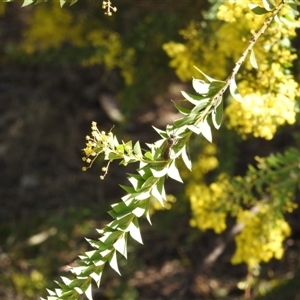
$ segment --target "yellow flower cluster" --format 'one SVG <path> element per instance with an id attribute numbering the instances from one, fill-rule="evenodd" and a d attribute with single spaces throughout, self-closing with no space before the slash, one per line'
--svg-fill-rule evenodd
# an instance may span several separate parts
<path id="1" fill-rule="evenodd" d="M 247 58 L 240 73 L 237 75 L 238 87 L 239 91 L 245 99 L 245 103 L 241 104 L 233 100 L 225 111 L 229 119 L 228 127 L 234 129 L 245 138 L 249 135 L 271 139 L 279 126 L 287 123 L 292 125 L 295 121 L 295 111 L 296 97 L 300 95 L 298 85 L 287 70 L 295 59 L 296 55 L 292 53 L 292 49 L 289 41 L 296 33 L 295 29 L 298 23 L 293 26 L 279 21 L 271 24 L 255 45 L 254 50 L 259 69 L 254 73 L 250 62 Z M 192 76 L 200 76 L 196 75 L 192 65 L 198 66 L 201 70 L 213 77 L 220 79 L 226 78 L 233 66 L 231 61 L 237 61 L 247 46 L 252 34 L 258 30 L 266 19 L 266 15 L 259 16 L 252 13 L 248 6 L 249 2 L 242 0 L 228 0 L 218 7 L 217 18 L 224 23 L 211 22 L 207 25 L 211 27 L 203 29 L 200 24 L 192 20 L 186 29 L 179 31 L 186 43 L 170 42 L 164 45 L 164 49 L 171 58 L 170 65 L 175 68 L 180 79 L 189 81 Z M 280 13 L 282 17 L 291 14 L 291 9 L 287 4 Z M 257 0 L 253 2 L 261 6 L 261 1 Z M 210 31 L 210 35 L 206 38 L 206 31 Z"/>
<path id="2" fill-rule="evenodd" d="M 87 34 L 86 39 L 86 43 L 94 47 L 102 48 L 106 51 L 99 51 L 87 59 L 83 60 L 83 65 L 88 66 L 98 64 L 104 64 L 110 70 L 117 67 L 120 68 L 122 74 L 127 84 L 131 84 L 133 81 L 134 68 L 132 63 L 134 59 L 135 52 L 133 48 L 126 48 L 122 45 L 121 40 L 119 34 L 112 32 L 108 30 L 102 31 L 98 29 L 96 30 L 92 30 Z"/>
<path id="3" fill-rule="evenodd" d="M 244 226 L 240 234 L 237 235 L 235 239 L 237 248 L 234 255 L 230 261 L 234 264 L 238 264 L 243 262 L 247 264 L 250 269 L 262 262 L 269 262 L 272 258 L 281 259 L 284 252 L 283 241 L 290 235 L 291 231 L 289 226 L 284 219 L 280 219 L 276 218 L 272 210 L 272 207 L 266 204 L 259 204 L 257 208 L 251 211 L 247 210 L 240 210 L 237 220 L 237 223 Z"/>
<path id="4" fill-rule="evenodd" d="M 67 43 L 83 49 L 82 61 L 83 65 L 104 64 L 108 70 L 115 68 L 120 68 L 122 74 L 127 84 L 132 84 L 134 74 L 133 61 L 135 56 L 135 52 L 133 48 L 126 48 L 122 45 L 122 41 L 120 37 L 117 33 L 108 30 L 98 21 L 94 19 L 90 20 L 86 14 L 76 14 L 66 7 L 61 8 L 57 2 L 52 1 L 48 5 L 44 4 L 36 7 L 30 20 L 28 29 L 25 32 L 22 47 L 25 51 L 31 54 L 40 50 L 46 50 L 50 48 L 57 48 Z M 87 47 L 95 51 L 88 56 L 84 58 Z"/>
<path id="5" fill-rule="evenodd" d="M 25 32 L 23 45 L 22 43 L 22 48 L 29 53 L 33 53 L 38 50 L 45 50 L 52 47 L 60 47 L 64 42 L 69 41 L 75 45 L 82 44 L 83 41 L 81 37 L 81 27 L 79 23 L 73 24 L 74 20 L 71 12 L 64 8 L 61 8 L 54 0 L 51 6 L 41 5 L 35 8 L 34 13 L 29 22 L 29 28 Z"/>
<path id="6" fill-rule="evenodd" d="M 205 183 L 204 176 L 210 171 L 218 167 L 218 161 L 216 157 L 217 151 L 216 144 L 205 142 L 202 152 L 199 155 L 197 160 L 193 166 L 193 180 L 190 181 L 186 189 L 186 193 L 189 199 L 193 216 L 190 221 L 190 225 L 193 227 L 197 227 L 202 230 L 213 229 L 218 233 L 222 232 L 226 227 L 226 213 L 222 207 L 223 203 L 222 198 L 224 193 L 224 189 L 227 189 L 228 182 L 226 174 L 222 174 L 219 181 L 208 186 Z"/>
<path id="7" fill-rule="evenodd" d="M 217 182 L 213 183 L 208 186 L 202 183 L 198 184 L 190 183 L 187 189 L 187 193 L 189 197 L 191 205 L 193 216 L 190 222 L 191 227 L 197 227 L 201 230 L 213 229 L 216 233 L 220 233 L 226 229 L 226 218 L 227 214 L 224 203 L 225 195 L 230 185 L 229 179 L 226 174 L 221 174 L 219 177 Z"/>
<path id="8" fill-rule="evenodd" d="M 111 139 L 114 135 L 110 132 L 107 134 L 103 131 L 100 132 L 97 127 L 97 123 L 96 122 L 92 122 L 92 128 L 91 126 L 92 131 L 91 136 L 86 136 L 86 148 L 83 149 L 85 155 L 86 156 L 82 157 L 82 160 L 87 163 L 88 167 L 83 167 L 82 170 L 85 171 L 92 166 L 93 163 L 98 156 L 99 154 L 103 153 L 110 152 L 111 148 L 108 139 Z M 102 169 L 102 170 L 106 172 L 106 168 Z"/>
<path id="9" fill-rule="evenodd" d="M 285 123 L 292 124 L 296 121 L 295 102 L 295 98 L 291 98 L 282 93 L 274 94 L 276 93 L 271 93 L 263 95 L 258 91 L 256 92 L 250 93 L 244 96 L 244 102 L 242 103 L 233 100 L 226 109 L 226 113 L 229 119 L 228 128 L 233 128 L 245 139 L 247 135 L 252 134 L 256 137 L 264 138 L 268 140 L 272 139 L 278 127 L 279 126 Z M 294 82 L 292 82 L 291 90 L 295 90 L 293 87 Z"/>

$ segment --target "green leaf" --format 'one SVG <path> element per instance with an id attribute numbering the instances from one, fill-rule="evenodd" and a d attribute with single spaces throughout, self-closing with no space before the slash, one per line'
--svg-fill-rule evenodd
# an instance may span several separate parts
<path id="1" fill-rule="evenodd" d="M 90 276 L 95 282 L 98 288 L 100 285 L 101 279 L 103 272 L 103 271 L 102 269 L 99 273 L 93 272 L 90 274 Z"/>
<path id="2" fill-rule="evenodd" d="M 198 105 L 201 100 L 205 99 L 205 97 L 203 96 L 195 95 L 188 93 L 184 91 L 181 91 L 182 94 L 185 99 L 194 105 Z"/>
<path id="3" fill-rule="evenodd" d="M 161 194 L 162 193 L 158 190 L 158 186 L 156 185 L 152 188 L 151 193 L 151 195 L 156 198 L 163 207 L 164 207 L 164 199 Z"/>
<path id="4" fill-rule="evenodd" d="M 248 4 L 248 6 L 254 14 L 258 15 L 262 15 L 268 13 L 268 10 L 264 9 L 266 8 L 261 7 L 256 4 Z"/>
<path id="5" fill-rule="evenodd" d="M 144 183 L 142 185 L 142 189 L 145 189 L 150 188 L 157 182 L 157 178 L 153 177 L 155 176 L 150 176 L 150 177 L 146 179 Z"/>
<path id="6" fill-rule="evenodd" d="M 69 279 L 69 278 L 62 276 L 60 277 L 65 285 L 69 286 L 72 281 L 72 280 Z"/>
<path id="7" fill-rule="evenodd" d="M 136 190 L 132 187 L 123 185 L 118 185 L 123 189 L 129 194 L 136 192 L 134 191 Z"/>
<path id="8" fill-rule="evenodd" d="M 204 99 L 200 101 L 199 100 L 196 106 L 195 104 L 195 106 L 192 110 L 191 112 L 196 114 L 197 113 L 198 113 L 203 109 L 205 108 L 209 101 L 209 98 L 205 99 Z"/>
<path id="9" fill-rule="evenodd" d="M 185 125 L 189 125 L 194 123 L 197 119 L 197 114 L 191 114 L 187 116 L 176 120 L 174 121 L 174 125 L 177 127 L 181 127 Z"/>
<path id="10" fill-rule="evenodd" d="M 127 258 L 127 235 L 129 234 L 125 233 L 124 234 L 120 236 L 120 237 L 113 245 L 114 248 L 121 254 L 126 258 Z"/>
<path id="11" fill-rule="evenodd" d="M 143 201 L 143 203 L 140 203 L 140 205 L 134 209 L 133 208 L 132 212 L 135 216 L 139 218 L 144 215 L 144 214 L 146 210 L 146 201 Z M 150 197 L 150 193 L 149 192 L 149 196 L 148 198 Z"/>
<path id="12" fill-rule="evenodd" d="M 215 110 L 212 111 L 212 120 L 214 127 L 218 130 L 220 127 L 222 122 L 223 112 L 223 104 L 221 100 L 221 103 L 217 106 Z"/>
<path id="13" fill-rule="evenodd" d="M 236 86 L 235 78 L 232 78 L 229 88 L 231 94 L 233 98 L 239 102 L 243 103 L 244 101 L 242 97 L 238 91 L 237 84 Z"/>
<path id="14" fill-rule="evenodd" d="M 212 142 L 212 135 L 211 128 L 208 123 L 206 118 L 202 123 L 201 129 L 202 128 L 201 132 L 204 137 L 210 142 Z"/>
<path id="15" fill-rule="evenodd" d="M 129 229 L 130 229 L 129 232 L 131 237 L 135 240 L 141 244 L 143 244 L 142 238 L 141 236 L 140 229 L 138 221 L 137 217 L 136 219 L 135 217 L 131 223 L 130 222 Z"/>
<path id="16" fill-rule="evenodd" d="M 152 225 L 151 219 L 150 216 L 150 211 L 149 207 L 150 205 L 150 201 L 146 201 L 146 203 L 145 207 L 146 211 L 145 210 L 146 214 L 146 217 L 150 225 Z"/>
<path id="17" fill-rule="evenodd" d="M 250 58 L 250 62 L 253 68 L 258 69 L 258 65 L 256 59 L 253 49 L 251 49 Z"/>
<path id="18" fill-rule="evenodd" d="M 158 169 L 152 168 L 150 169 L 152 173 L 155 178 L 159 178 L 165 176 L 167 174 L 168 170 L 169 169 L 165 166 L 164 165 L 162 169 Z"/>
<path id="19" fill-rule="evenodd" d="M 173 101 L 171 101 L 175 104 L 174 105 L 179 112 L 184 115 L 186 115 L 190 114 L 191 110 L 185 107 L 181 106 L 180 106 Z"/>
<path id="20" fill-rule="evenodd" d="M 109 246 L 110 245 L 112 245 L 119 236 L 120 234 L 121 233 L 116 231 L 114 232 L 104 232 L 103 236 L 99 239 L 102 242 Z M 108 229 L 111 230 L 113 229 Z"/>
<path id="21" fill-rule="evenodd" d="M 144 200 L 149 198 L 150 196 L 150 191 L 148 190 L 141 192 L 134 198 L 137 200 Z"/>
<path id="22" fill-rule="evenodd" d="M 112 269 L 114 269 L 120 276 L 121 274 L 118 268 L 117 255 L 116 250 L 114 251 L 113 252 L 109 260 L 109 263 Z"/>
<path id="23" fill-rule="evenodd" d="M 193 78 L 192 83 L 194 89 L 198 94 L 203 95 L 207 95 L 208 91 L 209 91 L 209 87 L 210 85 L 204 81 L 202 80 Z"/>
<path id="24" fill-rule="evenodd" d="M 263 5 L 264 7 L 267 11 L 271 11 L 272 10 L 274 6 L 266 0 L 262 0 Z"/>
<path id="25" fill-rule="evenodd" d="M 189 125 L 188 128 L 196 134 L 198 135 L 202 132 L 202 128 L 201 124 L 197 125 Z"/>
<path id="26" fill-rule="evenodd" d="M 136 155 L 137 156 L 142 157 L 143 155 L 140 145 L 139 141 L 137 141 L 134 146 L 134 152 Z"/>
<path id="27" fill-rule="evenodd" d="M 89 300 L 93 300 L 92 290 L 92 286 L 90 283 L 85 291 L 85 294 L 88 299 Z"/>
<path id="28" fill-rule="evenodd" d="M 63 7 L 63 6 L 66 2 L 66 0 L 60 0 L 60 6 Z"/>
<path id="29" fill-rule="evenodd" d="M 223 81 L 218 81 L 216 80 L 211 83 L 209 87 L 209 91 L 208 95 L 212 97 L 213 96 L 217 93 L 224 87 L 226 83 Z"/>
<path id="30" fill-rule="evenodd" d="M 143 178 L 139 175 L 133 174 L 129 174 L 131 175 L 128 179 L 136 191 L 138 191 L 140 189 L 141 185 L 143 182 Z"/>
<path id="31" fill-rule="evenodd" d="M 187 152 L 187 145 L 188 144 L 184 145 L 183 150 L 181 154 L 183 161 L 188 169 L 191 171 L 192 169 L 192 164 Z"/>
<path id="32" fill-rule="evenodd" d="M 183 182 L 181 178 L 178 170 L 175 164 L 175 159 L 170 165 L 168 171 L 168 173 L 167 173 L 169 177 L 173 179 L 182 183 L 183 183 Z"/>
<path id="33" fill-rule="evenodd" d="M 23 7 L 27 6 L 33 3 L 35 1 L 33 0 L 24 0 L 23 5 L 22 3 L 22 7 Z"/>

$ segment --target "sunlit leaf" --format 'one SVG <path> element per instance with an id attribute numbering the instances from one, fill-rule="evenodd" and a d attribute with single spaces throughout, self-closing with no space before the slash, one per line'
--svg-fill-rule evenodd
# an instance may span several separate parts
<path id="1" fill-rule="evenodd" d="M 202 125 L 200 124 L 196 125 L 189 125 L 188 128 L 196 134 L 199 135 L 202 131 Z"/>
<path id="2" fill-rule="evenodd" d="M 92 287 L 92 286 L 90 283 L 89 285 L 85 291 L 85 294 L 88 300 L 93 300 Z"/>
<path id="3" fill-rule="evenodd" d="M 177 104 L 173 101 L 174 105 L 179 112 L 184 115 L 188 115 L 189 114 L 191 110 L 185 107 L 181 106 Z"/>
<path id="4" fill-rule="evenodd" d="M 168 171 L 168 176 L 173 179 L 180 182 L 183 182 L 181 178 L 178 170 L 175 164 L 175 159 L 170 165 Z"/>
<path id="5" fill-rule="evenodd" d="M 151 168 L 151 171 L 154 177 L 158 178 L 162 177 L 166 175 L 168 171 L 168 169 L 165 165 L 162 169 L 158 169 L 158 170 L 154 168 Z"/>
<path id="6" fill-rule="evenodd" d="M 267 11 L 271 11 L 272 10 L 274 6 L 266 0 L 262 0 L 263 5 L 264 7 Z"/>
<path id="7" fill-rule="evenodd" d="M 242 97 L 238 91 L 238 89 L 234 78 L 232 78 L 229 88 L 231 94 L 233 98 L 239 102 L 243 103 L 244 101 Z"/>
<path id="8" fill-rule="evenodd" d="M 217 92 L 222 91 L 220 90 L 224 87 L 226 83 L 223 81 L 214 81 L 210 84 L 209 89 L 209 96 L 214 96 Z"/>
<path id="9" fill-rule="evenodd" d="M 190 159 L 188 155 L 187 146 L 188 145 L 185 145 L 181 154 L 183 161 L 188 169 L 191 171 L 192 169 L 192 164 Z"/>
<path id="10" fill-rule="evenodd" d="M 151 192 L 152 196 L 156 198 L 163 207 L 164 207 L 164 200 L 161 194 L 158 189 L 157 185 L 156 185 L 152 188 Z"/>
<path id="11" fill-rule="evenodd" d="M 252 48 L 250 55 L 250 62 L 253 68 L 258 69 L 258 65 L 256 59 L 253 49 Z"/>
<path id="12" fill-rule="evenodd" d="M 212 135 L 211 128 L 208 123 L 206 118 L 202 123 L 201 129 L 202 128 L 201 132 L 204 137 L 210 142 L 212 142 Z"/>
<path id="13" fill-rule="evenodd" d="M 197 93 L 201 95 L 205 95 L 207 94 L 209 90 L 209 86 L 210 86 L 209 84 L 202 80 L 197 79 L 193 78 L 192 83 L 193 87 Z"/>
<path id="14" fill-rule="evenodd" d="M 213 124 L 216 129 L 219 129 L 221 125 L 223 116 L 223 104 L 221 100 L 221 103 L 217 106 L 215 110 L 212 111 L 212 120 Z"/>
<path id="15" fill-rule="evenodd" d="M 149 198 L 150 196 L 150 192 L 149 190 L 145 190 L 145 191 L 139 193 L 135 198 L 137 200 L 144 200 Z"/>
<path id="16" fill-rule="evenodd" d="M 269 11 L 264 8 L 252 3 L 253 4 L 248 4 L 248 6 L 254 14 L 258 15 L 262 15 L 268 13 L 268 12 Z"/>
<path id="17" fill-rule="evenodd" d="M 119 275 L 121 275 L 120 271 L 119 271 L 117 259 L 117 254 L 116 250 L 114 251 L 113 252 L 109 260 L 109 264 L 113 270 L 114 269 Z"/>
<path id="18" fill-rule="evenodd" d="M 181 93 L 185 99 L 194 105 L 198 105 L 201 100 L 205 99 L 205 96 L 195 95 L 185 92 L 186 91 L 181 91 Z"/>
<path id="19" fill-rule="evenodd" d="M 120 236 L 120 237 L 113 245 L 114 248 L 121 254 L 126 258 L 127 258 L 127 233 L 124 233 L 124 234 Z"/>
<path id="20" fill-rule="evenodd" d="M 68 278 L 63 276 L 59 277 L 62 279 L 63 283 L 69 286 L 69 284 L 73 281 Z"/>
<path id="21" fill-rule="evenodd" d="M 33 3 L 35 1 L 33 0 L 24 0 L 23 5 L 22 3 L 22 7 L 23 7 L 27 6 Z"/>
<path id="22" fill-rule="evenodd" d="M 143 244 L 142 238 L 141 236 L 140 229 L 138 221 L 137 217 L 136 219 L 135 217 L 131 223 L 130 222 L 129 229 L 130 229 L 129 232 L 131 237 L 135 240 L 141 244 Z"/>

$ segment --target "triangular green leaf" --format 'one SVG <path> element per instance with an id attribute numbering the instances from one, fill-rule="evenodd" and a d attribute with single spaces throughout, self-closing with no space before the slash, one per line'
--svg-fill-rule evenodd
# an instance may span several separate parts
<path id="1" fill-rule="evenodd" d="M 63 6 L 66 2 L 66 0 L 60 0 L 60 6 L 63 7 Z"/>
<path id="2" fill-rule="evenodd" d="M 256 4 L 248 4 L 248 6 L 254 14 L 258 15 L 262 15 L 268 13 L 268 12 L 265 8 L 261 7 Z"/>
<path id="3" fill-rule="evenodd" d="M 174 105 L 179 112 L 184 115 L 188 115 L 189 114 L 191 110 L 185 107 L 179 105 L 173 101 L 171 101 L 175 104 Z"/>
<path id="4" fill-rule="evenodd" d="M 244 101 L 242 97 L 238 91 L 237 86 L 235 80 L 235 78 L 232 78 L 229 88 L 231 94 L 233 98 L 239 102 L 243 103 Z"/>
<path id="5" fill-rule="evenodd" d="M 24 0 L 23 5 L 22 3 L 22 7 L 23 7 L 27 6 L 33 3 L 35 1 L 33 0 Z"/>
<path id="6" fill-rule="evenodd" d="M 109 264 L 113 270 L 114 269 L 120 276 L 121 274 L 118 267 L 117 256 L 116 250 L 114 251 L 113 252 L 109 260 Z"/>
<path id="7" fill-rule="evenodd" d="M 90 283 L 89 285 L 85 291 L 85 294 L 88 300 L 93 300 L 92 290 L 92 286 Z"/>
<path id="8" fill-rule="evenodd" d="M 273 7 L 273 5 L 266 0 L 262 0 L 263 5 L 264 7 L 267 11 L 271 11 Z"/>
<path id="9" fill-rule="evenodd" d="M 157 185 L 156 185 L 152 188 L 151 192 L 152 196 L 156 198 L 160 203 L 164 208 L 164 200 L 159 190 L 158 189 Z"/>
<path id="10" fill-rule="evenodd" d="M 198 105 L 201 100 L 205 99 L 205 97 L 203 96 L 195 95 L 188 93 L 184 91 L 181 91 L 181 93 L 185 99 L 194 105 Z"/>
<path id="11" fill-rule="evenodd" d="M 192 169 L 192 164 L 187 152 L 187 145 L 185 145 L 181 154 L 183 161 L 188 169 L 191 171 Z"/>
<path id="12" fill-rule="evenodd" d="M 92 272 L 90 275 L 90 276 L 95 282 L 98 288 L 100 285 L 101 279 L 103 272 L 103 270 L 102 270 L 98 273 Z"/>
<path id="13" fill-rule="evenodd" d="M 250 62 L 253 68 L 258 69 L 258 65 L 256 59 L 253 49 L 252 48 L 250 55 Z"/>
<path id="14" fill-rule="evenodd" d="M 141 158 L 143 154 L 142 153 L 142 152 L 139 141 L 137 141 L 134 146 L 134 152 L 137 156 L 141 156 Z"/>
<path id="15" fill-rule="evenodd" d="M 197 125 L 189 125 L 188 128 L 192 131 L 198 135 L 202 132 L 202 128 L 201 124 Z"/>
<path id="16" fill-rule="evenodd" d="M 212 135 L 211 128 L 208 123 L 206 118 L 202 123 L 201 129 L 202 128 L 201 132 L 204 137 L 210 142 L 212 142 Z"/>
<path id="17" fill-rule="evenodd" d="M 131 237 L 141 244 L 143 244 L 143 243 L 140 231 L 138 220 L 137 218 L 134 218 L 130 225 L 129 226 L 130 231 L 129 232 Z"/>
<path id="18" fill-rule="evenodd" d="M 198 94 L 203 95 L 207 95 L 208 91 L 209 91 L 209 87 L 210 85 L 204 81 L 202 80 L 193 78 L 192 83 L 194 89 Z"/>
<path id="19" fill-rule="evenodd" d="M 137 200 L 144 200 L 149 198 L 150 196 L 150 191 L 148 190 L 146 190 L 141 192 L 134 198 Z"/>
<path id="20" fill-rule="evenodd" d="M 152 173 L 155 178 L 159 178 L 164 176 L 166 175 L 168 170 L 167 166 L 165 166 L 161 169 L 155 170 L 157 169 L 153 168 L 150 169 Z"/>
<path id="21" fill-rule="evenodd" d="M 168 173 L 167 173 L 169 177 L 173 179 L 182 183 L 183 182 L 180 176 L 180 174 L 175 164 L 175 159 L 170 165 L 168 171 Z"/>
<path id="22" fill-rule="evenodd" d="M 212 121 L 215 128 L 218 129 L 220 128 L 222 122 L 223 112 L 223 105 L 222 100 L 221 102 L 212 113 Z"/>
<path id="23" fill-rule="evenodd" d="M 60 277 L 65 285 L 69 286 L 69 284 L 73 281 L 68 278 L 63 276 Z"/>
<path id="24" fill-rule="evenodd" d="M 125 233 L 120 236 L 120 237 L 113 245 L 116 250 L 126 258 L 127 258 L 127 233 Z"/>

